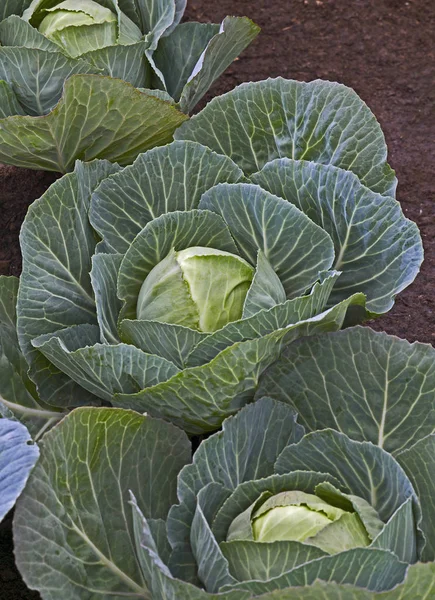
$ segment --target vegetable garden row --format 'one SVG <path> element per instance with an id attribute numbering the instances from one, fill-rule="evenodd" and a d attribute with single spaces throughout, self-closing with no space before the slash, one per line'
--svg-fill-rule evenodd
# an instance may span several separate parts
<path id="1" fill-rule="evenodd" d="M 220 25 L 181 22 L 187 0 L 5 0 L 0 9 L 0 163 L 64 173 L 28 210 L 21 232 L 22 276 L 0 276 L 0 520 L 14 507 L 15 560 L 25 583 L 45 600 L 207 600 L 221 600 L 390 600 L 435 598 L 435 350 L 427 344 L 411 343 L 360 325 L 389 312 L 399 294 L 415 280 L 424 257 L 420 229 L 405 216 L 396 197 L 397 178 L 388 163 L 384 133 L 370 109 L 350 87 L 320 79 L 307 83 L 281 78 L 246 83 L 214 99 L 192 117 L 193 109 L 220 75 L 256 37 L 260 29 L 247 17 L 227 17 Z"/>

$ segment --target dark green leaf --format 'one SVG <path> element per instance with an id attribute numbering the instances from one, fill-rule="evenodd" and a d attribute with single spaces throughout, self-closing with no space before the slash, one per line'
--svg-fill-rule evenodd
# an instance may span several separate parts
<path id="1" fill-rule="evenodd" d="M 319 337 L 302 340 L 286 349 L 281 358 L 263 375 L 257 395 L 269 395 L 293 406 L 298 413 L 300 422 L 309 430 L 314 431 L 326 427 L 336 429 L 359 441 L 369 441 L 394 454 L 433 432 L 435 428 L 435 408 L 433 401 L 435 390 L 435 350 L 429 345 L 408 342 L 383 333 L 377 333 L 368 328 L 357 327 Z"/>
<path id="2" fill-rule="evenodd" d="M 61 596 L 70 599 L 97 594 L 102 597 L 119 596 L 151 598 L 142 576 L 135 549 L 133 517 L 129 503 L 131 489 L 143 513 L 148 518 L 165 518 L 169 508 L 176 500 L 176 479 L 179 471 L 190 459 L 190 445 L 185 434 L 169 424 L 130 412 L 113 409 L 77 409 L 58 426 L 45 436 L 41 445 L 41 457 L 16 510 L 14 529 L 17 563 L 26 582 L 31 588 L 40 590 L 43 596 L 52 600 Z"/>
<path id="3" fill-rule="evenodd" d="M 266 163 L 277 158 L 289 158 L 333 165 L 353 171 L 367 187 L 385 195 L 394 195 L 397 182 L 393 172 L 386 162 L 387 149 L 382 131 L 373 114 L 353 90 L 340 84 L 318 80 L 307 83 L 278 78 L 259 82 L 243 84 L 232 91 L 211 101 L 199 114 L 177 131 L 175 139 L 191 139 L 229 156 L 249 175 L 263 168 Z"/>

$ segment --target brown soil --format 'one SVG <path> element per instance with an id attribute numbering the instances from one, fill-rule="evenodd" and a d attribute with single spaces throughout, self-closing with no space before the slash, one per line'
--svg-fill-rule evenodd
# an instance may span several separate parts
<path id="1" fill-rule="evenodd" d="M 338 81 L 354 88 L 369 105 L 377 116 L 386 135 L 391 165 L 395 168 L 399 181 L 398 198 L 406 215 L 418 223 L 422 233 L 426 257 L 420 274 L 413 285 L 400 295 L 393 310 L 386 316 L 377 320 L 372 326 L 412 341 L 418 340 L 435 344 L 435 186 L 432 180 L 435 162 L 435 52 L 433 42 L 435 27 L 435 4 L 430 0 L 269 0 L 222 0 L 212 3 L 205 0 L 190 0 L 186 16 L 188 20 L 218 21 L 228 14 L 249 15 L 263 28 L 257 40 L 233 66 L 223 75 L 207 98 L 228 91 L 241 82 L 279 76 L 307 81 L 317 78 Z M 41 195 L 56 175 L 0 166 L 0 208 L 2 236 L 0 240 L 0 274 L 20 274 L 18 237 L 20 226 L 30 202 Z M 25 600 L 39 596 L 25 592 L 2 551 L 0 577 L 2 596 L 6 600 Z M 2 528 L 0 542 L 6 537 Z"/>

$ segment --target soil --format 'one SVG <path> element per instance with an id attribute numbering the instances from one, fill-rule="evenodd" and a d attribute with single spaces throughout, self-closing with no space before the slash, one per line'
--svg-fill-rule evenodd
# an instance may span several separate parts
<path id="1" fill-rule="evenodd" d="M 435 27 L 435 5 L 432 0 L 247 0 L 222 0 L 216 2 L 189 0 L 186 20 L 218 22 L 227 15 L 248 15 L 262 27 L 262 32 L 257 40 L 227 71 L 214 86 L 202 105 L 213 96 L 226 92 L 242 82 L 280 76 L 307 81 L 319 78 L 341 82 L 355 89 L 375 113 L 385 133 L 389 150 L 389 160 L 399 179 L 398 198 L 406 215 L 417 223 L 421 230 L 425 251 L 425 260 L 421 272 L 412 286 L 399 295 L 395 306 L 389 314 L 371 323 L 372 327 L 413 341 L 417 340 L 435 344 L 435 186 L 432 179 L 435 162 L 435 50 L 433 42 Z M 0 166 L 0 210 L 2 235 L 0 241 L 0 274 L 19 275 L 21 266 L 18 240 L 19 230 L 29 204 L 41 195 L 57 176 L 53 174 Z M 12 564 L 8 521 L 0 528 L 0 595 L 3 600 L 30 600 L 39 596 L 25 590 Z"/>

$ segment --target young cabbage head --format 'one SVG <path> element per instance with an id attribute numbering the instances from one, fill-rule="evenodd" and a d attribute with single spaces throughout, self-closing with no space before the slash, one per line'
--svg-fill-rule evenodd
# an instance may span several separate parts
<path id="1" fill-rule="evenodd" d="M 353 502 L 342 502 L 341 496 L 331 497 L 327 501 L 314 494 L 297 491 L 289 491 L 271 495 L 267 494 L 234 520 L 228 531 L 227 541 L 248 540 L 259 542 L 296 541 L 315 546 L 330 554 L 337 553 L 354 548 L 370 546 L 373 529 L 380 532 L 384 525 L 374 509 L 364 499 L 355 497 Z M 369 524 L 370 534 L 365 525 Z"/>
<path id="2" fill-rule="evenodd" d="M 173 250 L 149 272 L 140 290 L 137 306 L 137 318 L 141 320 L 149 320 L 184 326 L 207 333 L 220 329 L 228 323 L 241 318 L 245 299 L 254 275 L 254 268 L 243 259 L 230 253 L 205 247 L 192 247 L 178 252 Z"/>
<path id="3" fill-rule="evenodd" d="M 44 0 L 34 0 L 22 17 L 39 29 L 40 33 L 61 47 L 65 53 L 72 57 L 76 57 L 86 52 L 118 44 L 119 37 L 118 18 L 114 12 L 93 0 L 65 0 L 56 2 Z M 131 43 L 141 40 L 142 34 L 139 29 L 126 15 L 122 15 L 124 26 L 128 31 L 128 39 L 124 42 Z"/>

